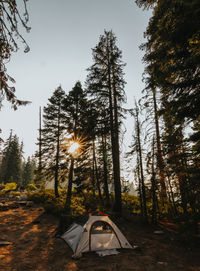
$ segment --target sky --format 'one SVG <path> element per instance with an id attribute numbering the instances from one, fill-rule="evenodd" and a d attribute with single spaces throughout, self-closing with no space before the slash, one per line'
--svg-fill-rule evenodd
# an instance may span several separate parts
<path id="1" fill-rule="evenodd" d="M 141 92 L 144 87 L 142 80 L 142 74 L 144 70 L 144 65 L 142 62 L 143 53 L 138 47 L 145 41 L 143 34 L 147 26 L 151 13 L 150 11 L 144 11 L 137 6 L 133 0 L 28 0 L 27 5 L 30 18 L 29 25 L 31 29 L 30 33 L 26 33 L 22 30 L 22 34 L 30 47 L 30 52 L 26 54 L 23 51 L 23 45 L 19 40 L 20 50 L 12 55 L 11 60 L 6 66 L 8 74 L 15 78 L 16 95 L 20 99 L 31 101 L 31 104 L 14 111 L 8 102 L 3 101 L 3 106 L 0 112 L 0 126 L 2 130 L 1 136 L 5 141 L 8 137 L 11 129 L 19 138 L 24 144 L 24 156 L 27 157 L 33 155 L 37 149 L 36 141 L 37 143 L 39 120 L 39 107 L 45 107 L 54 90 L 61 84 L 66 93 L 70 91 L 78 80 L 81 81 L 83 88 L 87 73 L 86 69 L 93 64 L 92 57 L 92 49 L 97 45 L 99 38 L 104 32 L 104 30 L 112 30 L 117 38 L 117 46 L 122 52 L 122 60 L 127 64 L 124 70 L 126 83 L 125 90 L 127 97 L 127 108 L 134 108 L 134 98 L 138 99 L 142 96 Z M 129 143 L 133 128 L 134 121 L 129 117 L 125 123 L 127 130 L 126 139 L 124 142 L 125 149 Z M 22 0 L 18 0 L 17 3 L 22 3 Z M 21 6 L 19 11 L 23 12 Z"/>

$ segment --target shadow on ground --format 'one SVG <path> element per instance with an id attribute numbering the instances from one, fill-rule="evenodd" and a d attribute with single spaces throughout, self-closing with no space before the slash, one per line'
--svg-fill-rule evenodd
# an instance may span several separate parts
<path id="1" fill-rule="evenodd" d="M 143 226 L 133 221 L 124 221 L 120 222 L 120 228 L 132 245 L 137 245 L 140 249 L 132 250 L 121 250 L 119 254 L 105 257 L 100 257 L 94 253 L 86 253 L 83 257 L 78 260 L 71 259 L 72 251 L 62 239 L 55 237 L 55 232 L 58 226 L 58 218 L 44 212 L 44 209 L 39 206 L 25 207 L 27 206 L 19 206 L 18 208 L 6 210 L 0 212 L 0 239 L 11 243 L 5 246 L 0 246 L 0 270 L 5 271 L 27 271 L 31 270 L 35 271 L 39 270 L 44 271 L 134 271 L 157 271 L 162 270 L 185 271 L 196 271 L 200 270 L 199 251 L 193 251 L 188 248 L 177 247 L 173 240 L 172 236 L 166 233 L 162 235 L 155 235 L 152 228 L 148 226 Z"/>

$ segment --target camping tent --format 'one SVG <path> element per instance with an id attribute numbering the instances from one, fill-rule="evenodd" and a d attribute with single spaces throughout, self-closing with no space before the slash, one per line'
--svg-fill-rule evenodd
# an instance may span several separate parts
<path id="1" fill-rule="evenodd" d="M 99 251 L 115 249 L 120 248 L 132 248 L 132 247 L 116 225 L 115 225 L 108 216 L 91 215 L 93 216 L 85 216 L 71 225 L 65 233 L 61 236 L 67 243 L 72 249 L 76 256 L 84 252 L 93 251 Z"/>

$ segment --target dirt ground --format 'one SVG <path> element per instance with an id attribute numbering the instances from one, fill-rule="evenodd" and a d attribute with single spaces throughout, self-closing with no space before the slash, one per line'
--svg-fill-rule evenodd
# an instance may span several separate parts
<path id="1" fill-rule="evenodd" d="M 139 247 L 133 250 L 120 250 L 120 254 L 110 256 L 100 257 L 95 253 L 85 253 L 82 258 L 75 260 L 71 257 L 73 253 L 66 243 L 61 239 L 55 236 L 55 232 L 58 225 L 58 218 L 44 212 L 43 208 L 37 205 L 29 206 L 14 205 L 10 204 L 10 207 L 1 209 L 0 214 L 0 241 L 7 241 L 11 243 L 0 245 L 0 271 L 27 271 L 31 270 L 64 271 L 81 271 L 85 270 L 90 271 L 153 271 L 165 270 L 184 271 L 196 271 L 200 270 L 200 251 L 196 248 L 182 247 L 175 242 L 172 235 L 167 232 L 156 234 L 154 229 L 149 226 L 141 226 L 141 224 L 131 221 L 120 221 L 120 228 L 131 244 Z"/>

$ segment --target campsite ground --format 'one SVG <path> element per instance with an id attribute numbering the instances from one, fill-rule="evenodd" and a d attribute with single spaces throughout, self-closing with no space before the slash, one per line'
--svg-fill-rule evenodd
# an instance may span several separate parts
<path id="1" fill-rule="evenodd" d="M 105 257 L 100 257 L 94 253 L 86 253 L 81 259 L 75 260 L 71 258 L 72 254 L 71 250 L 62 239 L 55 237 L 55 232 L 58 225 L 58 218 L 44 212 L 42 207 L 35 205 L 31 206 L 21 205 L 11 202 L 5 204 L 1 204 L 0 213 L 0 241 L 6 241 L 0 245 L 0 271 L 7 271 L 13 270 L 20 271 L 36 270 L 59 271 L 81 271 L 85 270 L 90 271 L 140 271 L 179 270 L 196 271 L 200 270 L 200 253 L 198 249 L 187 245 L 183 246 L 181 242 L 177 242 L 175 235 L 165 230 L 159 234 L 154 233 L 156 229 L 149 226 L 142 225 L 134 218 L 128 221 L 123 220 L 119 221 L 120 228 L 132 245 L 138 246 L 138 248 L 133 250 L 121 250 L 119 254 Z"/>

